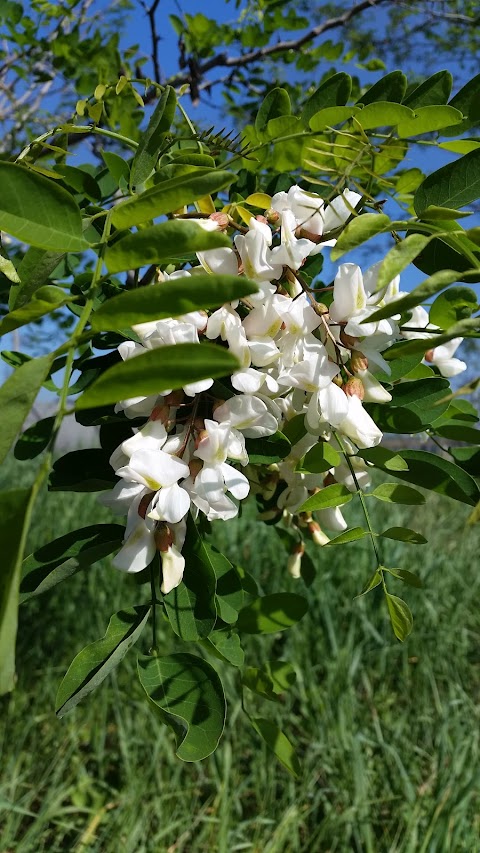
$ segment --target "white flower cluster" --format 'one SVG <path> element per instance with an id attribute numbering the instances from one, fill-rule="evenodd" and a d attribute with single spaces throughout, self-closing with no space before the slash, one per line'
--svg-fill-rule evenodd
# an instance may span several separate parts
<path id="1" fill-rule="evenodd" d="M 120 482 L 101 499 L 119 515 L 128 515 L 124 544 L 113 564 L 126 572 L 141 572 L 160 551 L 163 573 L 162 592 L 168 592 L 181 582 L 185 563 L 182 553 L 188 512 L 204 513 L 208 520 L 228 520 L 238 513 L 238 503 L 252 491 L 276 498 L 273 513 L 295 515 L 308 496 L 329 483 L 341 482 L 354 491 L 356 487 L 350 470 L 345 463 L 322 475 L 297 472 L 298 462 L 320 441 L 351 453 L 357 481 L 365 486 L 369 472 L 355 450 L 376 446 L 383 437 L 361 401 L 388 402 L 392 397 L 374 376 L 374 370 L 391 371 L 381 352 L 401 337 L 395 318 L 363 323 L 375 310 L 400 296 L 398 276 L 385 288 L 377 290 L 378 265 L 363 274 L 357 264 L 341 264 L 335 279 L 331 307 L 318 303 L 302 278 L 301 269 L 307 258 L 336 241 L 333 237 L 351 216 L 362 197 L 348 190 L 327 205 L 317 196 L 293 185 L 288 192 L 276 193 L 265 216 L 251 217 L 248 227 L 234 237 L 233 246 L 197 254 L 201 266 L 160 275 L 162 279 L 196 275 L 196 271 L 244 275 L 258 283 L 258 291 L 239 303 L 228 303 L 212 313 L 197 311 L 180 317 L 135 325 L 134 330 L 141 343 L 126 341 L 118 349 L 123 360 L 134 357 L 148 349 L 186 342 L 200 344 L 200 340 L 223 341 L 241 365 L 221 392 L 211 378 L 157 395 L 129 398 L 116 406 L 129 418 L 146 417 L 146 423 L 116 449 L 110 460 Z M 297 415 L 304 415 L 304 434 L 279 465 L 251 465 L 245 440 L 271 437 Z M 347 528 L 340 509 L 320 511 L 318 521 L 329 529 L 340 531 Z M 442 373 L 451 376 L 462 362 L 443 352 L 433 359 Z M 316 521 L 304 513 L 299 519 L 319 544 L 329 541 Z M 208 229 L 227 228 L 231 222 L 221 213 L 199 222 Z M 298 576 L 301 552 L 290 561 L 291 574 Z M 412 325 L 428 326 L 428 315 L 414 317 Z"/>

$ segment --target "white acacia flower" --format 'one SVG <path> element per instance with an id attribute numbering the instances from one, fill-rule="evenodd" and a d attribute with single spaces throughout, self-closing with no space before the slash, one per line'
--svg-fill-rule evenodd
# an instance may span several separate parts
<path id="1" fill-rule="evenodd" d="M 187 464 L 181 460 L 161 450 L 139 450 L 132 454 L 128 464 L 117 471 L 117 475 L 128 481 L 139 483 L 156 493 L 152 501 L 148 517 L 155 520 L 163 520 L 173 523 L 179 522 L 188 511 L 190 504 L 188 493 L 178 485 L 178 480 L 188 477 L 190 472 Z"/>
<path id="2" fill-rule="evenodd" d="M 467 369 L 466 363 L 457 358 L 453 357 L 457 349 L 463 341 L 463 338 L 455 338 L 448 342 L 432 349 L 427 355 L 426 360 L 430 363 L 434 364 L 439 370 L 442 376 L 449 378 L 455 376 Z"/>
<path id="3" fill-rule="evenodd" d="M 239 394 L 231 398 L 215 409 L 214 418 L 220 423 L 227 423 L 232 427 L 243 432 L 246 437 L 255 438 L 273 435 L 277 430 L 281 415 L 280 411 L 273 401 L 250 394 Z"/>

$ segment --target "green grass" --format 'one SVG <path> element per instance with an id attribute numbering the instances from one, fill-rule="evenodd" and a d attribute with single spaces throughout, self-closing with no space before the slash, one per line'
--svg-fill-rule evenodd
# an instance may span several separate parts
<path id="1" fill-rule="evenodd" d="M 393 639 L 381 593 L 354 600 L 373 567 L 368 544 L 316 550 L 317 578 L 308 592 L 310 611 L 298 627 L 266 641 L 253 638 L 246 643 L 247 662 L 253 665 L 271 656 L 291 660 L 297 672 L 297 685 L 279 706 L 249 695 L 249 709 L 278 722 L 296 746 L 303 767 L 301 779 L 293 780 L 267 751 L 251 729 L 236 697 L 234 674 L 221 668 L 230 704 L 225 735 L 216 754 L 200 764 L 183 764 L 175 758 L 172 735 L 149 711 L 135 677 L 135 649 L 101 687 L 61 721 L 53 713 L 56 688 L 76 651 L 103 634 L 111 612 L 146 599 L 148 590 L 103 562 L 23 606 L 18 637 L 18 688 L 0 707 L 0 853 L 36 853 L 72 850 L 105 853 L 188 853 L 250 851 L 257 853 L 347 851 L 425 853 L 478 850 L 480 833 L 480 750 L 479 737 L 480 683 L 479 532 L 464 527 L 468 510 L 455 502 L 434 498 L 424 507 L 402 508 L 374 505 L 379 528 L 404 523 L 425 534 L 432 544 L 419 547 L 388 543 L 387 564 L 419 571 L 426 589 L 411 589 L 392 579 L 390 589 L 408 600 L 415 618 L 413 634 L 403 646 Z M 286 556 L 273 532 L 248 512 L 236 523 L 219 525 L 215 536 L 228 555 L 252 572 L 266 589 L 305 590 L 302 581 L 294 582 L 285 572 Z M 56 537 L 68 530 L 111 518 L 91 495 L 53 493 L 38 502 L 31 548 Z M 180 649 L 171 632 L 161 627 L 161 645 L 167 653 Z M 348 518 L 360 523 L 358 509 L 353 506 Z M 140 652 L 148 648 L 149 634 L 138 643 Z"/>

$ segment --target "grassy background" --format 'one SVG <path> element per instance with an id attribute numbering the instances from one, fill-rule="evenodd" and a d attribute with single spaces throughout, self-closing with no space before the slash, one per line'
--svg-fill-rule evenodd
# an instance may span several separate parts
<path id="1" fill-rule="evenodd" d="M 217 753 L 200 764 L 183 764 L 175 758 L 172 734 L 150 713 L 135 677 L 135 649 L 101 687 L 61 721 L 53 711 L 56 688 L 77 650 L 103 635 L 111 612 L 146 599 L 148 591 L 102 562 L 22 608 L 18 644 L 18 689 L 0 705 L 0 853 L 35 853 L 71 850 L 104 853 L 185 853 L 201 851 L 272 853 L 283 851 L 392 851 L 406 853 L 479 850 L 480 826 L 479 789 L 480 634 L 478 530 L 464 528 L 468 509 L 457 503 L 433 497 L 425 507 L 399 508 L 375 504 L 378 528 L 404 523 L 425 534 L 432 544 L 420 547 L 387 542 L 387 564 L 419 571 L 426 589 L 413 590 L 392 579 L 389 589 L 407 599 L 415 616 L 414 632 L 403 647 L 392 636 L 381 594 L 353 600 L 372 570 L 370 549 L 361 542 L 337 549 L 316 549 L 317 579 L 307 592 L 311 610 L 296 628 L 265 641 L 246 641 L 247 663 L 254 665 L 270 657 L 289 659 L 297 670 L 297 685 L 279 706 L 251 695 L 249 709 L 277 721 L 296 746 L 303 768 L 301 780 L 293 780 L 268 752 L 251 728 L 236 699 L 235 674 L 219 665 L 230 703 L 226 731 Z M 295 582 L 285 574 L 286 556 L 270 528 L 255 522 L 251 509 L 236 523 L 218 524 L 217 543 L 258 578 L 265 589 L 305 590 L 302 581 Z M 90 495 L 52 493 L 38 502 L 31 549 L 72 529 L 112 518 Z M 164 653 L 180 650 L 166 626 L 160 630 Z M 26 462 L 14 485 L 6 469 L 9 488 L 31 476 Z M 348 517 L 353 524 L 362 521 L 353 505 Z M 137 647 L 146 652 L 150 636 L 148 631 Z"/>

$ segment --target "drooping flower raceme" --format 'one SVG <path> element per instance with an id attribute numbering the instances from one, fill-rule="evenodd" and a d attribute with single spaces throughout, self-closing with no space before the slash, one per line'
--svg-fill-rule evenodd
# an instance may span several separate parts
<path id="1" fill-rule="evenodd" d="M 401 297 L 398 277 L 380 290 L 377 286 L 379 264 L 364 272 L 354 263 L 340 265 L 332 287 L 313 291 L 306 283 L 302 267 L 325 247 L 334 244 L 342 226 L 357 211 L 362 196 L 348 190 L 328 202 L 296 185 L 273 196 L 265 216 L 251 217 L 247 228 L 234 223 L 232 246 L 198 253 L 199 267 L 159 274 L 159 280 L 177 280 L 201 272 L 246 276 L 258 284 L 258 290 L 240 302 L 226 303 L 209 312 L 200 311 L 134 326 L 136 341 L 126 341 L 118 347 L 122 359 L 134 358 L 147 349 L 209 340 L 228 348 L 238 361 L 238 371 L 216 384 L 209 378 L 145 397 L 135 394 L 116 405 L 116 411 L 140 423 L 109 459 L 120 481 L 100 499 L 116 513 L 127 517 L 124 543 L 113 564 L 127 573 L 143 571 L 159 553 L 162 566 L 162 591 L 167 594 L 181 582 L 185 566 L 183 551 L 188 513 L 205 516 L 208 521 L 229 520 L 237 515 L 239 503 L 253 492 L 263 507 L 262 517 L 278 520 L 285 516 L 290 524 L 307 530 L 318 545 L 329 541 L 320 524 L 337 533 L 347 526 L 339 506 L 320 511 L 316 518 L 301 508 L 309 496 L 336 482 L 351 490 L 369 483 L 368 465 L 356 453 L 378 445 L 383 435 L 363 403 L 388 403 L 392 395 L 374 375 L 379 371 L 388 376 L 391 368 L 382 353 L 402 337 L 436 337 L 425 310 L 416 307 L 409 322 L 400 331 L 397 317 L 369 322 L 372 313 Z M 454 354 L 461 342 L 459 338 L 429 351 L 425 358 L 442 376 L 454 376 L 466 367 Z M 328 458 L 326 447 L 339 462 L 314 474 L 302 462 L 315 452 Z M 303 547 L 297 546 L 288 565 L 293 577 L 299 576 Z M 212 230 L 220 227 L 219 213 L 202 223 Z M 268 447 L 279 448 L 277 461 L 269 462 Z"/>

